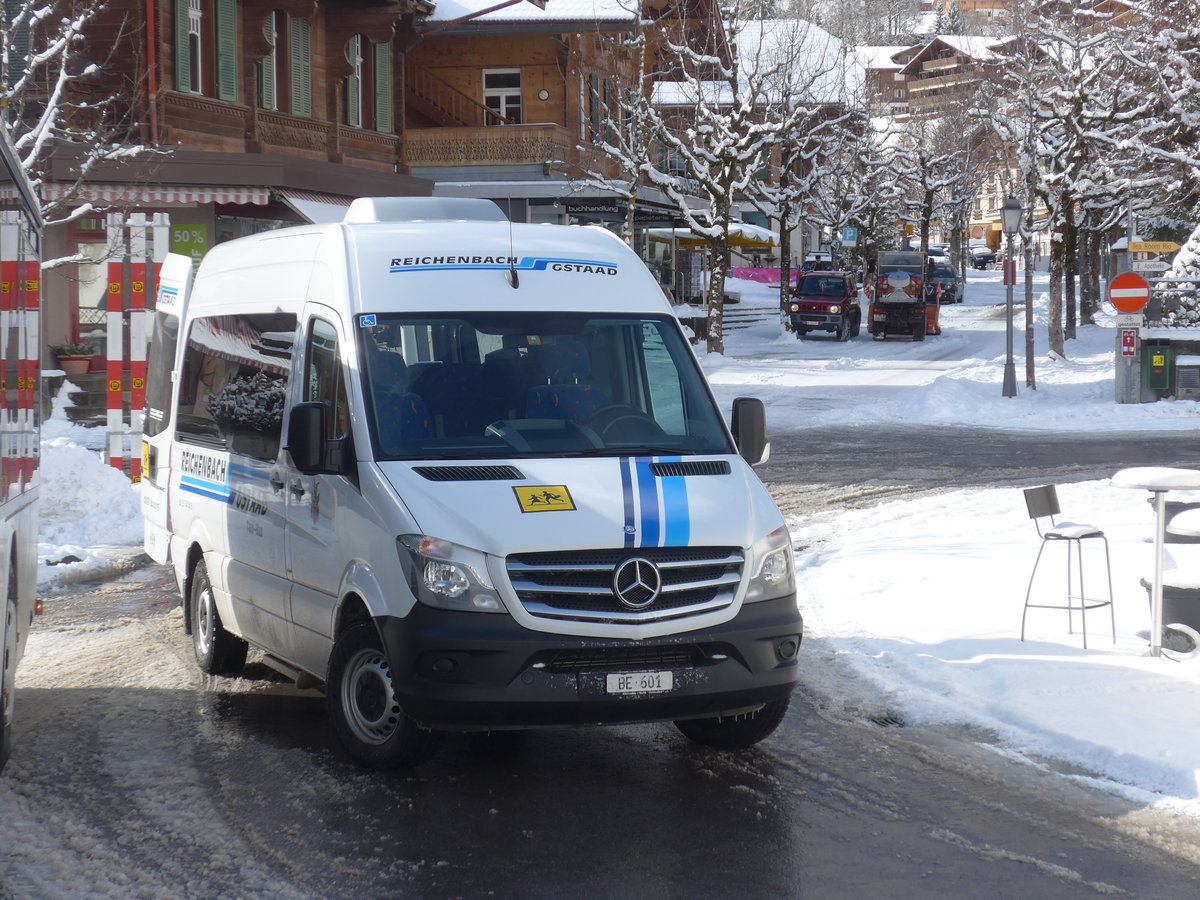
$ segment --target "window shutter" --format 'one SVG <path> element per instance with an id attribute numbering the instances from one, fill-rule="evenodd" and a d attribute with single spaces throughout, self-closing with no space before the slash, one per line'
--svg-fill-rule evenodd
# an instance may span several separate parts
<path id="1" fill-rule="evenodd" d="M 277 109 L 277 94 L 276 49 L 277 45 L 276 22 L 276 14 L 273 10 L 264 17 L 263 30 L 271 51 L 259 61 L 256 66 L 257 78 L 258 101 L 261 108 L 269 110 Z"/>
<path id="2" fill-rule="evenodd" d="M 237 0 L 218 0 L 216 9 L 218 99 L 235 103 L 238 98 L 238 53 L 237 30 Z"/>
<path id="3" fill-rule="evenodd" d="M 600 118 L 599 75 L 591 74 L 589 78 L 588 98 L 589 112 L 589 139 L 594 141 L 599 137 Z"/>
<path id="4" fill-rule="evenodd" d="M 374 45 L 374 85 L 375 127 L 378 132 L 391 133 L 393 129 L 392 42 L 387 42 Z"/>
<path id="5" fill-rule="evenodd" d="M 176 90 L 182 92 L 189 92 L 193 90 L 191 82 L 191 74 L 192 66 L 190 44 L 189 15 L 189 0 L 174 0 L 174 20 L 175 43 L 174 66 L 174 81 Z"/>
<path id="6" fill-rule="evenodd" d="M 361 76 L 362 62 L 362 40 L 361 35 L 353 35 L 347 42 L 346 56 L 352 67 L 351 73 L 346 80 L 346 124 L 352 127 L 362 127 L 362 80 Z"/>
<path id="7" fill-rule="evenodd" d="M 311 117 L 312 113 L 311 60 L 311 24 L 307 19 L 289 18 L 289 50 L 291 97 L 291 113 L 296 116 Z"/>
<path id="8" fill-rule="evenodd" d="M 28 63 L 30 52 L 30 30 L 28 17 L 13 31 L 12 24 L 24 5 L 23 0 L 5 0 L 5 9 L 7 29 L 12 57 L 10 61 L 11 71 L 9 77 L 10 83 L 20 77 Z"/>

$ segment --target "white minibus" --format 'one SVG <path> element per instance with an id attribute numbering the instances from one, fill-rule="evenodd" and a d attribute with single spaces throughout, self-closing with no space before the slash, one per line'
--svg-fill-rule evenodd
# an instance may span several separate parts
<path id="1" fill-rule="evenodd" d="M 223 243 L 210 250 L 192 281 L 186 259 L 167 260 L 153 325 L 143 458 L 147 552 L 174 567 L 197 660 L 205 673 L 236 674 L 253 646 L 268 664 L 309 685 L 323 684 L 332 727 L 351 758 L 374 767 L 410 766 L 428 758 L 446 731 L 668 720 L 693 741 L 726 749 L 748 746 L 771 734 L 784 715 L 797 674 L 801 635 L 790 538 L 778 508 L 751 469 L 767 452 L 762 402 L 739 398 L 728 429 L 678 322 L 649 271 L 629 248 L 604 229 L 510 223 L 491 201 L 426 198 L 365 198 L 354 201 L 342 223 L 283 229 Z"/>

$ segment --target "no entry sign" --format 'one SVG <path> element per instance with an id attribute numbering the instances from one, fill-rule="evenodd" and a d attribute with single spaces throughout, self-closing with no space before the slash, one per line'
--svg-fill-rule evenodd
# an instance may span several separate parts
<path id="1" fill-rule="evenodd" d="M 1136 313 L 1143 309 L 1149 299 L 1150 289 L 1146 279 L 1135 273 L 1130 272 L 1119 275 L 1113 281 L 1110 287 L 1110 302 L 1120 313 Z"/>

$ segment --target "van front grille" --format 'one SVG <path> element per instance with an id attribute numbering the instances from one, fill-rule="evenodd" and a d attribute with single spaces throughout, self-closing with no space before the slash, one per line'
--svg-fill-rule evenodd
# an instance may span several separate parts
<path id="1" fill-rule="evenodd" d="M 740 547 L 680 547 L 538 552 L 511 555 L 506 561 L 508 576 L 517 596 L 527 613 L 540 618 L 614 624 L 642 623 L 681 618 L 719 610 L 732 603 L 741 579 L 744 557 Z M 625 561 L 636 558 L 654 564 L 662 584 L 658 595 L 644 607 L 632 608 L 621 601 L 614 587 L 616 571 Z"/>

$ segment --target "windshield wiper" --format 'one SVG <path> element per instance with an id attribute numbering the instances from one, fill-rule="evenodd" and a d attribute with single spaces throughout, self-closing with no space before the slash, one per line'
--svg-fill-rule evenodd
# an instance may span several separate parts
<path id="1" fill-rule="evenodd" d="M 672 447 L 649 445 L 621 445 L 594 450 L 593 455 L 606 456 L 686 456 L 697 455 L 697 451 Z"/>

